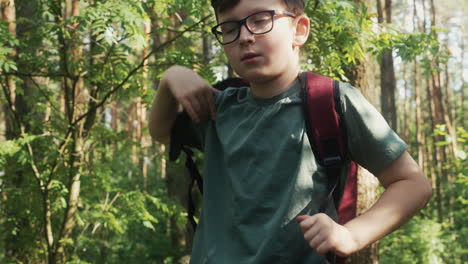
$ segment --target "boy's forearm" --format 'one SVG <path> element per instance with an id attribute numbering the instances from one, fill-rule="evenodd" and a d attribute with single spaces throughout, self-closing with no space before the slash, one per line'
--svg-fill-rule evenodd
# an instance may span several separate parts
<path id="1" fill-rule="evenodd" d="M 358 246 L 358 250 L 362 249 L 386 235 L 390 233 L 405 223 L 423 207 L 429 200 L 431 193 L 431 188 L 421 171 L 415 168 L 406 173 L 413 174 L 408 177 L 391 183 L 386 189 L 382 195 L 374 205 L 365 213 L 348 222 L 345 226 L 353 235 L 353 237 Z"/>
<path id="2" fill-rule="evenodd" d="M 151 135 L 153 139 L 161 143 L 168 144 L 170 140 L 170 132 L 177 115 L 179 105 L 169 88 L 168 81 L 167 83 L 166 75 L 164 75 L 159 85 L 158 90 L 153 102 L 151 109 L 149 121 L 149 130 Z"/>

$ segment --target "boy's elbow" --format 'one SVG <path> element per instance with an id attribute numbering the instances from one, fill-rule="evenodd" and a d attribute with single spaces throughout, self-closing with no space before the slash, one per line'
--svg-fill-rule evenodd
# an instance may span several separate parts
<path id="1" fill-rule="evenodd" d="M 432 194 L 432 187 L 427 177 L 420 170 L 420 177 L 418 177 L 419 180 L 415 182 L 415 183 L 414 187 L 417 188 L 418 192 L 419 199 L 421 203 L 421 208 L 425 207 L 427 205 L 431 198 Z"/>
<path id="2" fill-rule="evenodd" d="M 169 135 L 166 133 L 161 133 L 161 131 L 150 127 L 149 129 L 150 135 L 153 140 L 159 143 L 167 145 L 170 141 L 170 135 Z"/>
<path id="3" fill-rule="evenodd" d="M 153 120 L 148 123 L 149 133 L 152 139 L 157 142 L 165 145 L 169 144 L 170 140 L 170 134 L 169 132 L 165 132 L 164 129 L 161 128 L 156 125 L 155 124 L 154 120 Z"/>
<path id="4" fill-rule="evenodd" d="M 424 205 L 426 205 L 430 200 L 432 196 L 432 187 L 430 183 L 426 177 L 425 179 L 425 184 L 423 192 L 424 202 L 425 202 Z"/>

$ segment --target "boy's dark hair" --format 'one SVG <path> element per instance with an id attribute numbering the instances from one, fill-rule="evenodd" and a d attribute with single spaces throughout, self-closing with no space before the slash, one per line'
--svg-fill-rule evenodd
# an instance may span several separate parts
<path id="1" fill-rule="evenodd" d="M 216 15 L 223 12 L 227 11 L 235 7 L 240 1 L 241 0 L 211 0 L 211 4 L 215 11 Z M 287 11 L 291 12 L 296 15 L 301 15 L 304 13 L 305 3 L 304 5 L 304 0 L 283 0 L 283 1 L 287 7 Z"/>

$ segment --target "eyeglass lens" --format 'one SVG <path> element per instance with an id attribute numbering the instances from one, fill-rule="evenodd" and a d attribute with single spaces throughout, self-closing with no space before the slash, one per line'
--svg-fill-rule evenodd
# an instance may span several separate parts
<path id="1" fill-rule="evenodd" d="M 263 34 L 271 30 L 273 25 L 273 14 L 269 12 L 259 12 L 261 13 L 254 14 L 246 18 L 245 23 L 249 31 L 253 34 Z M 222 43 L 228 43 L 234 41 L 238 37 L 239 33 L 242 23 L 238 21 L 234 21 L 232 22 L 222 23 L 219 28 L 220 32 L 217 35 L 219 39 Z"/>

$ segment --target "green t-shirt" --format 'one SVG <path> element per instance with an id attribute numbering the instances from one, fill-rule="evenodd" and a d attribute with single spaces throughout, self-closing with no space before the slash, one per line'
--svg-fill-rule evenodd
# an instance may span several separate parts
<path id="1" fill-rule="evenodd" d="M 229 88 L 216 96 L 216 121 L 199 124 L 195 126 L 204 154 L 204 185 L 203 206 L 194 242 L 191 260 L 192 264 L 265 264 L 277 263 L 306 264 L 325 263 L 324 258 L 318 255 L 306 243 L 295 219 L 297 215 L 317 213 L 319 205 L 327 194 L 327 179 L 324 168 L 317 163 L 307 137 L 301 102 L 299 81 L 296 81 L 292 86 L 280 94 L 268 99 L 254 97 L 249 87 L 239 88 Z M 372 105 L 367 102 L 358 90 L 345 83 L 340 83 L 341 101 L 348 139 L 349 156 L 372 173 L 377 174 L 383 170 L 407 148 L 406 144 L 391 130 L 385 121 Z"/>

